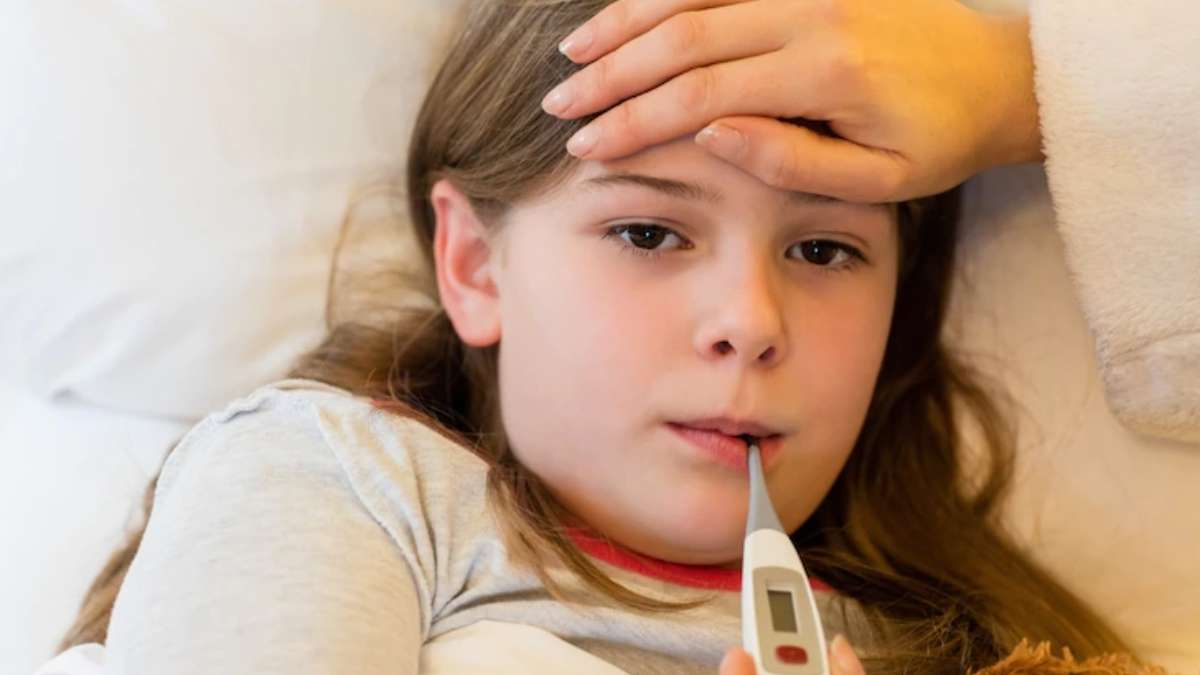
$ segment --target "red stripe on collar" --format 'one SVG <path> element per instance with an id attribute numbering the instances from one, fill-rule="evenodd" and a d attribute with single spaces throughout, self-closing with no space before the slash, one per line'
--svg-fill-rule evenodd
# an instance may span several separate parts
<path id="1" fill-rule="evenodd" d="M 665 561 L 645 556 L 577 528 L 570 528 L 567 532 L 572 541 L 586 554 L 612 565 L 638 574 L 683 586 L 708 590 L 741 592 L 742 570 L 700 565 L 691 565 Z M 836 592 L 831 586 L 815 577 L 809 576 L 810 586 L 814 591 L 832 593 Z"/>

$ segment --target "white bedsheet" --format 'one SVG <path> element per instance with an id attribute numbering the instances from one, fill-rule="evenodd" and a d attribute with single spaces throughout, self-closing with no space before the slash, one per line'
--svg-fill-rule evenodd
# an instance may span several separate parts
<path id="1" fill-rule="evenodd" d="M 13 383 L 0 379 L 0 514 L 0 618 L 0 673 L 28 673 L 54 655 L 54 647 L 73 621 L 81 599 L 97 572 L 130 530 L 139 526 L 141 495 L 169 447 L 192 424 L 112 412 L 69 400 L 45 401 Z"/>

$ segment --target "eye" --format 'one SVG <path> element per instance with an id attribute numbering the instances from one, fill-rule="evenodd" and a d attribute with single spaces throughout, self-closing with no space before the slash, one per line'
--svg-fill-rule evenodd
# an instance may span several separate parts
<path id="1" fill-rule="evenodd" d="M 680 235 L 663 226 L 645 223 L 613 226 L 601 238 L 619 237 L 622 251 L 645 257 L 658 258 L 664 255 L 664 251 L 659 249 L 662 242 L 672 236 L 685 244 L 676 248 L 684 249 L 690 248 L 690 243 Z M 866 262 L 866 258 L 857 248 L 834 240 L 812 239 L 794 244 L 792 248 L 800 247 L 802 259 L 824 272 L 829 273 L 851 270 Z"/>
<path id="2" fill-rule="evenodd" d="M 682 241 L 686 241 L 679 235 L 668 228 L 662 226 L 650 224 L 616 225 L 607 231 L 603 238 L 608 238 L 615 235 L 620 238 L 622 242 L 629 242 L 622 245 L 622 251 L 648 257 L 657 258 L 664 254 L 657 248 L 666 237 L 674 237 Z"/>
<path id="3" fill-rule="evenodd" d="M 854 247 L 836 241 L 816 239 L 802 242 L 795 245 L 801 248 L 801 254 L 806 261 L 823 268 L 830 272 L 848 270 L 855 267 L 861 262 L 865 262 L 865 258 L 861 252 Z"/>

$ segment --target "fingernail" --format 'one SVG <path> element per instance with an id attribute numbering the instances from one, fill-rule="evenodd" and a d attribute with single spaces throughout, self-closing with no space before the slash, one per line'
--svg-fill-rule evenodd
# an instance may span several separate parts
<path id="1" fill-rule="evenodd" d="M 586 25 L 578 29 L 566 38 L 559 44 L 558 48 L 560 52 L 569 58 L 574 59 L 579 58 L 592 43 L 593 39 L 592 29 Z"/>
<path id="2" fill-rule="evenodd" d="M 542 102 L 543 109 L 548 113 L 553 115 L 560 116 L 566 112 L 570 107 L 573 101 L 573 96 L 570 87 L 564 83 L 556 87 L 548 93 Z"/>
<path id="3" fill-rule="evenodd" d="M 721 157 L 728 160 L 737 160 L 745 153 L 746 143 L 744 135 L 738 130 L 723 125 L 715 124 L 707 127 L 696 135 L 695 139 L 697 143 Z"/>
<path id="4" fill-rule="evenodd" d="M 595 146 L 599 139 L 599 130 L 592 126 L 588 126 L 576 133 L 572 137 L 568 142 L 567 147 L 568 152 L 577 157 L 582 158 L 590 152 Z"/>

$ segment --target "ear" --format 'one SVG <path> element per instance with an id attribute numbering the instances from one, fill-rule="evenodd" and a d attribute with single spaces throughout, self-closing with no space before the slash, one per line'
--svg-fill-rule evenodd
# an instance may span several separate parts
<path id="1" fill-rule="evenodd" d="M 449 180 L 441 179 L 433 186 L 430 197 L 436 216 L 434 250 L 440 299 L 458 335 L 467 345 L 487 348 L 500 340 L 500 302 L 498 290 L 492 275 L 492 267 L 496 262 L 485 236 L 485 226 L 477 217 L 468 199 Z"/>

